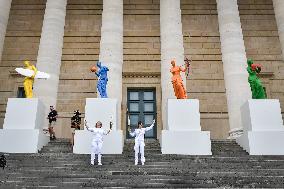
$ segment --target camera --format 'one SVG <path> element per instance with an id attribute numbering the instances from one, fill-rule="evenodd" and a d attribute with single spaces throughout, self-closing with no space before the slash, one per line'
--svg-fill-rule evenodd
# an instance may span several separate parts
<path id="1" fill-rule="evenodd" d="M 75 110 L 77 111 L 74 111 L 75 116 L 78 116 L 82 114 L 78 111 L 80 110 Z"/>

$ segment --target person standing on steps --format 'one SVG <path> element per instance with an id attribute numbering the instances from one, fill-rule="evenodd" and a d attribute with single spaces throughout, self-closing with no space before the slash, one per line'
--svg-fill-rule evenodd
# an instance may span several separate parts
<path id="1" fill-rule="evenodd" d="M 81 112 L 80 114 L 79 110 L 75 110 L 77 111 L 74 111 L 74 116 L 71 117 L 71 136 L 72 134 L 71 142 L 72 148 L 74 145 L 74 138 L 75 132 L 76 130 L 80 130 L 81 120 L 81 116 L 80 118 Z"/>
<path id="2" fill-rule="evenodd" d="M 91 128 L 87 125 L 87 121 L 85 119 L 85 125 L 87 130 L 93 133 L 93 137 L 91 147 L 91 165 L 94 165 L 94 161 L 97 153 L 98 157 L 98 165 L 102 165 L 101 160 L 101 153 L 103 142 L 103 135 L 106 135 L 110 133 L 112 129 L 112 124 L 113 124 L 110 120 L 110 129 L 108 130 L 103 129 L 102 127 L 102 123 L 99 121 L 96 123 L 95 128 Z"/>
<path id="3" fill-rule="evenodd" d="M 57 119 L 58 115 L 57 111 L 55 110 L 53 106 L 50 106 L 50 111 L 47 118 L 49 121 L 49 125 L 48 129 L 50 136 L 50 140 L 54 140 L 56 139 L 55 134 L 54 127 L 56 124 Z"/>
<path id="4" fill-rule="evenodd" d="M 138 154 L 140 151 L 141 157 L 141 163 L 143 166 L 145 162 L 144 149 L 145 144 L 144 140 L 145 132 L 150 130 L 153 129 L 153 128 L 155 124 L 155 118 L 150 126 L 145 128 L 143 128 L 143 124 L 140 120 L 138 123 L 138 125 L 137 129 L 133 130 L 135 131 L 133 132 L 132 133 L 130 127 L 128 127 L 129 134 L 133 137 L 135 136 L 135 143 L 134 147 L 135 153 L 135 165 L 138 165 Z"/>

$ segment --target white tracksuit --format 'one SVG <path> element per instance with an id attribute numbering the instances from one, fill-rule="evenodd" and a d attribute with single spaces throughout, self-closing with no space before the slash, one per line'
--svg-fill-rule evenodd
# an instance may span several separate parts
<path id="1" fill-rule="evenodd" d="M 133 137 L 135 136 L 135 143 L 134 147 L 135 153 L 135 163 L 136 165 L 138 161 L 138 157 L 139 149 L 140 147 L 141 161 L 143 163 L 145 162 L 144 149 L 145 144 L 144 139 L 145 132 L 151 130 L 153 128 L 154 124 L 154 122 L 151 126 L 144 128 L 139 129 L 135 129 L 134 132 L 133 132 L 128 133 Z"/>
<path id="2" fill-rule="evenodd" d="M 91 164 L 94 164 L 95 156 L 97 153 L 98 155 L 98 163 L 101 163 L 101 151 L 103 143 L 103 135 L 107 135 L 108 133 L 108 131 L 104 129 L 100 128 L 92 128 L 86 127 L 88 131 L 92 132 L 93 134 L 93 136 L 91 148 Z"/>

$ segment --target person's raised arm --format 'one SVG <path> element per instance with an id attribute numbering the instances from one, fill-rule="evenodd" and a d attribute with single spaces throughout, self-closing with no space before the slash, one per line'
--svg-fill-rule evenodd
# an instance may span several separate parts
<path id="1" fill-rule="evenodd" d="M 112 126 L 113 124 L 110 120 L 110 129 L 108 130 L 104 130 L 104 133 L 102 134 L 106 135 L 109 134 L 112 130 Z"/>
<path id="2" fill-rule="evenodd" d="M 152 129 L 154 127 L 155 123 L 155 119 L 154 119 L 151 125 L 151 126 L 145 128 L 146 131 L 148 131 Z"/>
<path id="3" fill-rule="evenodd" d="M 93 130 L 90 128 L 89 127 L 86 120 L 85 119 L 85 124 L 84 124 L 87 130 L 92 132 Z"/>
<path id="4" fill-rule="evenodd" d="M 129 135 L 132 137 L 136 136 L 135 135 L 135 132 L 132 132 L 130 126 L 128 128 Z"/>
<path id="5" fill-rule="evenodd" d="M 107 135 L 113 130 L 111 129 L 107 130 L 104 130 L 103 134 L 106 135 Z"/>

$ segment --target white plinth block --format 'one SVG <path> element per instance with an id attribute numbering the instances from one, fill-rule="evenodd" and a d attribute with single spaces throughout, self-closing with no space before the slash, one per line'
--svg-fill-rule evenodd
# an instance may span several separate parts
<path id="1" fill-rule="evenodd" d="M 244 128 L 244 130 L 251 131 L 283 131 L 284 129 L 279 100 L 275 99 L 269 99 L 261 100 L 263 99 L 258 99 L 256 100 L 248 100 L 242 107 L 242 121 L 246 124 Z"/>
<path id="2" fill-rule="evenodd" d="M 199 101 L 196 99 L 168 99 L 168 116 L 168 130 L 163 130 L 161 137 L 161 150 L 163 154 L 173 154 L 196 155 L 212 155 L 211 148 L 210 131 L 201 131 L 200 120 L 199 105 Z"/>
<path id="3" fill-rule="evenodd" d="M 104 129 L 109 129 L 109 123 L 112 118 L 113 125 L 112 132 L 108 135 L 104 136 L 104 140 L 102 150 L 102 154 L 122 154 L 123 148 L 123 135 L 122 131 L 117 129 L 118 128 L 117 123 L 118 124 L 117 110 L 118 102 L 116 99 L 104 98 L 86 98 L 85 115 L 85 120 L 87 120 L 89 127 L 95 127 L 96 121 L 101 121 Z M 73 153 L 80 154 L 90 154 L 91 150 L 92 133 L 88 131 L 84 127 L 84 130 L 75 131 L 74 142 Z"/>
<path id="4" fill-rule="evenodd" d="M 105 136 L 104 137 L 103 141 L 102 154 L 122 154 L 123 146 L 123 138 L 122 136 L 123 134 L 121 130 L 117 131 L 113 131 L 109 134 Z M 76 131 L 75 132 L 75 136 L 74 141 L 76 141 L 74 146 L 73 148 L 73 152 L 77 154 L 90 154 L 91 152 L 92 133 L 86 130 L 78 130 Z"/>
<path id="5" fill-rule="evenodd" d="M 195 99 L 169 99 L 168 102 L 168 109 L 167 113 L 168 121 L 168 129 L 173 131 L 182 131 L 186 130 L 191 131 L 201 131 L 200 122 L 199 104 L 199 100 Z"/>
<path id="6" fill-rule="evenodd" d="M 210 132 L 208 131 L 173 131 L 163 130 L 161 139 L 162 147 L 161 152 L 162 150 L 162 154 L 175 154 L 194 155 L 212 155 L 211 149 Z"/>
<path id="7" fill-rule="evenodd" d="M 44 106 L 42 102 L 36 98 L 9 98 L 8 100 L 5 117 L 4 122 L 3 129 L 36 129 L 43 128 L 44 118 L 45 120 L 44 110 Z"/>
<path id="8" fill-rule="evenodd" d="M 243 105 L 241 109 L 242 113 L 242 120 L 244 127 L 244 134 L 236 139 L 237 143 L 241 146 L 251 155 L 284 155 L 284 150 L 283 146 L 284 142 L 284 129 L 279 100 L 273 99 L 252 99 L 254 100 L 249 100 Z"/>
<path id="9" fill-rule="evenodd" d="M 45 145 L 49 142 L 49 137 L 44 134 L 42 130 L 45 117 L 44 112 L 44 106 L 42 102 L 36 98 L 26 99 L 28 98 L 9 98 L 8 100 L 6 112 L 4 122 L 3 129 L 0 130 L 0 152 L 13 153 L 36 153 Z"/>
<path id="10" fill-rule="evenodd" d="M 117 130 L 117 105 L 118 101 L 116 99 L 106 98 L 86 98 L 85 115 L 85 120 L 87 120 L 88 124 L 90 127 L 94 127 L 97 121 L 101 121 L 103 125 L 102 128 L 109 129 L 109 123 L 112 117 L 113 126 L 113 130 Z"/>
<path id="11" fill-rule="evenodd" d="M 13 153 L 38 153 L 38 149 L 39 150 L 45 145 L 49 142 L 49 137 L 45 135 L 42 131 L 43 130 L 35 129 L 5 129 L 1 130 L 0 131 L 0 152 Z"/>

